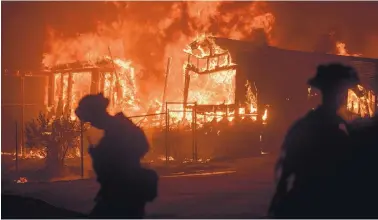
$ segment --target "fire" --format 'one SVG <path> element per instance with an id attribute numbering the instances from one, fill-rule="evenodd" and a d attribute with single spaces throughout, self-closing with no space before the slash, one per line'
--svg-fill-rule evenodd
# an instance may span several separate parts
<path id="1" fill-rule="evenodd" d="M 184 65 L 184 71 L 190 71 L 189 97 L 188 102 L 196 102 L 199 104 L 229 104 L 233 103 L 235 97 L 234 93 L 235 87 L 235 79 L 236 71 L 231 67 L 233 66 L 230 54 L 215 44 L 211 36 L 201 35 L 186 47 L 183 51 L 188 54 L 188 61 Z M 192 57 L 197 60 L 191 61 L 191 57 Z M 204 64 L 201 66 L 201 61 Z M 191 62 L 196 62 L 195 64 Z"/>
<path id="2" fill-rule="evenodd" d="M 375 96 L 374 92 L 370 90 L 366 90 L 363 86 L 359 85 L 358 84 L 358 88 L 359 92 L 363 93 L 362 97 L 357 96 L 356 92 L 350 89 L 348 91 L 347 104 L 346 109 L 353 113 L 362 117 L 371 117 L 374 115 L 375 109 Z M 338 41 L 336 43 L 337 55 L 348 56 L 361 56 L 361 54 L 351 54 L 347 51 L 345 43 Z"/>
<path id="3" fill-rule="evenodd" d="M 18 154 L 18 158 L 21 159 L 45 159 L 47 155 L 46 149 L 42 148 L 37 148 L 39 149 L 28 150 L 24 149 L 26 150 L 21 154 L 21 153 Z M 71 151 L 66 153 L 66 158 L 76 158 L 81 156 L 80 149 L 76 147 Z M 16 153 L 14 152 L 1 152 L 2 155 L 10 156 L 14 157 L 13 160 L 16 160 Z"/>
<path id="4" fill-rule="evenodd" d="M 22 155 L 22 159 L 28 159 L 33 158 L 38 159 L 42 159 L 46 157 L 46 153 L 45 150 L 29 150 L 24 154 Z"/>
<path id="5" fill-rule="evenodd" d="M 26 177 L 21 177 L 17 180 L 14 181 L 17 183 L 27 183 L 28 181 Z"/>
<path id="6" fill-rule="evenodd" d="M 250 113 L 254 113 L 257 112 L 257 89 L 255 84 L 255 88 L 256 92 L 254 93 L 253 94 L 251 85 L 249 81 L 248 80 L 245 86 L 247 87 L 246 99 L 247 97 L 247 104 L 249 105 L 250 109 Z"/>
<path id="7" fill-rule="evenodd" d="M 363 87 L 360 85 L 358 85 L 359 92 L 363 92 L 363 96 L 359 97 L 353 90 L 349 89 L 348 92 L 347 109 L 353 113 L 361 116 L 362 117 L 372 117 L 374 114 L 376 95 L 372 92 L 374 91 L 368 91 Z"/>
<path id="8" fill-rule="evenodd" d="M 236 70 L 231 68 L 236 64 L 233 64 L 229 53 L 221 48 L 212 41 L 212 38 L 205 35 L 201 35 L 183 50 L 193 55 L 197 60 L 197 64 L 199 64 L 199 59 L 218 54 L 223 57 L 209 61 L 205 67 L 199 67 L 189 63 L 184 63 L 185 70 L 189 68 L 195 71 L 213 71 L 213 73 L 202 75 L 195 72 L 190 74 L 191 76 L 188 102 L 195 102 L 200 105 L 204 105 L 213 104 L 217 105 L 224 104 L 233 104 L 235 97 L 235 80 Z M 110 72 L 103 73 L 104 96 L 110 99 L 109 112 L 113 114 L 119 111 L 126 113 L 126 115 L 140 115 L 144 114 L 155 105 L 155 113 L 159 113 L 161 108 L 162 103 L 157 99 L 150 101 L 142 101 L 139 89 L 142 82 L 136 75 L 133 67 L 131 61 L 126 61 L 118 58 L 112 61 L 115 66 L 114 74 Z M 55 74 L 55 79 L 56 91 L 54 100 L 57 106 L 63 106 L 63 110 L 67 107 L 71 109 L 70 113 L 72 118 L 75 119 L 74 110 L 78 103 L 80 97 L 90 93 L 91 89 L 89 82 L 91 81 L 91 74 L 88 72 L 73 72 L 71 86 L 69 82 L 70 77 L 68 73 L 63 74 L 59 73 Z M 257 93 L 252 92 L 251 84 L 247 82 L 247 102 L 249 114 L 257 113 Z M 182 109 L 182 105 L 171 106 L 170 118 L 176 123 L 184 119 L 184 114 Z M 226 112 L 216 112 L 215 115 L 210 112 L 205 112 L 202 116 L 198 116 L 199 121 L 210 122 L 215 116 L 217 121 L 221 120 Z M 185 120 L 189 122 L 193 120 L 193 114 L 189 111 L 185 116 Z M 229 111 L 227 120 L 232 121 L 234 117 L 234 112 Z M 198 46 L 192 50 L 193 44 L 198 44 Z M 256 116 L 251 116 L 252 120 L 256 120 Z M 155 121 L 159 121 L 160 116 L 157 116 Z M 105 56 L 105 59 L 109 61 L 110 57 Z M 217 70 L 221 68 L 227 68 L 224 70 Z M 178 102 L 182 97 L 177 97 Z M 69 91 L 72 93 L 68 97 Z"/>
<path id="9" fill-rule="evenodd" d="M 120 15 L 120 20 L 108 25 L 104 23 L 99 23 L 96 33 L 84 33 L 72 38 L 64 38 L 55 31 L 50 30 L 48 41 L 49 51 L 44 56 L 43 63 L 46 67 L 51 68 L 57 65 L 79 61 L 85 63 L 84 67 L 100 67 L 99 61 L 103 60 L 114 64 L 109 71 L 105 71 L 102 76 L 103 88 L 99 88 L 110 101 L 109 113 L 121 111 L 128 116 L 142 115 L 148 113 L 159 113 L 162 108 L 162 97 L 163 85 L 165 80 L 162 76 L 164 72 L 163 68 L 166 58 L 173 57 L 166 95 L 166 101 L 182 102 L 184 76 L 182 67 L 186 67 L 187 62 L 186 55 L 182 51 L 189 51 L 199 58 L 207 56 L 212 52 L 201 45 L 193 51 L 190 47 L 192 41 L 199 42 L 211 39 L 207 33 L 212 33 L 216 36 L 238 39 L 253 39 L 256 29 L 262 29 L 267 36 L 269 42 L 275 19 L 273 14 L 266 11 L 262 2 L 254 2 L 232 10 L 225 11 L 225 2 L 176 2 L 172 3 L 155 3 L 158 7 L 169 6 L 170 10 L 164 18 L 156 19 L 148 25 L 137 20 L 130 19 L 121 11 L 131 7 L 138 8 L 137 3 L 128 3 L 128 7 L 122 8 L 121 3 L 117 5 Z M 199 104 L 233 104 L 235 97 L 235 70 L 225 70 L 206 75 L 192 73 L 188 98 L 188 102 L 195 102 Z M 55 107 L 59 106 L 59 102 L 70 110 L 71 118 L 75 118 L 74 110 L 79 99 L 86 94 L 91 93 L 91 75 L 87 72 L 72 72 L 71 80 L 68 73 L 61 73 L 57 71 L 55 77 Z M 152 60 L 148 54 L 144 54 L 135 48 L 140 47 L 139 39 L 143 39 L 147 35 L 155 36 L 156 46 L 145 49 L 151 53 L 159 53 L 159 57 Z M 219 60 L 211 59 L 208 65 L 208 69 L 213 70 L 216 66 L 222 67 L 232 64 L 231 57 L 228 53 Z M 185 13 L 189 22 L 172 33 L 172 29 Z M 248 112 L 257 113 L 257 104 L 250 101 Z M 180 112 L 171 112 L 172 117 L 177 121 L 185 116 Z M 213 52 L 218 54 L 226 51 L 213 43 Z M 159 68 L 159 76 L 154 76 L 149 69 Z M 182 106 L 170 106 L 171 110 L 182 111 Z M 188 111 L 184 119 L 191 121 L 193 115 Z M 232 120 L 233 112 L 229 111 L 227 120 Z M 219 22 L 219 29 L 214 29 L 214 21 Z M 217 120 L 221 120 L 222 114 L 216 113 Z M 155 47 L 162 48 L 162 51 L 155 51 Z M 156 116 L 157 122 L 162 118 Z M 72 86 L 68 81 L 73 80 Z M 59 88 L 60 84 L 64 88 Z M 209 115 L 214 113 L 205 113 Z M 207 117 L 206 121 L 211 118 Z"/>
<path id="10" fill-rule="evenodd" d="M 363 55 L 361 54 L 349 54 L 346 48 L 346 44 L 342 42 L 338 41 L 337 40 L 336 45 L 337 55 L 348 56 L 355 56 L 357 57 Z"/>
<path id="11" fill-rule="evenodd" d="M 45 150 L 41 149 L 37 150 L 25 150 L 25 152 L 23 154 L 19 153 L 18 156 L 21 159 L 42 159 L 46 157 L 46 153 Z M 1 155 L 11 156 L 14 157 L 13 160 L 16 160 L 16 153 L 14 152 L 1 152 Z"/>
<path id="12" fill-rule="evenodd" d="M 268 112 L 266 108 L 262 117 L 262 120 L 265 121 L 267 120 Z"/>
<path id="13" fill-rule="evenodd" d="M 158 159 L 162 161 L 166 161 L 167 160 L 166 156 L 159 156 Z M 174 161 L 174 158 L 171 156 L 169 156 L 168 159 L 168 161 Z"/>

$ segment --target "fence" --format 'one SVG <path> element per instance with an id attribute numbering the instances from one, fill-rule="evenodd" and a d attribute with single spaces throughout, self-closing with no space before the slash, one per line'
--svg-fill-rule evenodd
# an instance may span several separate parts
<path id="1" fill-rule="evenodd" d="M 237 154 L 244 155 L 252 150 L 258 154 L 261 152 L 261 142 L 262 136 L 260 124 L 251 122 L 252 120 L 237 125 L 223 124 L 224 116 L 213 114 L 205 114 L 197 111 L 197 103 L 188 103 L 185 109 L 182 108 L 182 103 L 172 102 L 167 102 L 164 113 L 140 115 L 128 117 L 135 123 L 143 128 L 151 147 L 150 151 L 146 157 L 146 161 L 159 161 L 168 165 L 171 163 L 196 162 L 202 162 L 215 157 L 231 157 Z M 76 169 L 75 176 L 87 177 L 93 175 L 92 170 L 91 158 L 86 154 L 89 143 L 84 133 L 83 124 L 81 124 L 80 135 L 80 143 L 78 147 L 78 152 L 75 158 L 65 158 L 66 165 L 72 169 Z M 13 137 L 13 152 L 19 153 L 19 148 L 20 123 L 13 120 L 13 128 L 9 129 L 9 133 L 14 132 L 9 136 Z M 17 171 L 23 172 L 25 168 L 33 169 L 30 164 L 32 160 L 21 160 L 21 157 L 17 157 L 11 163 Z M 45 158 L 36 156 L 33 163 L 43 164 Z M 211 124 L 205 116 L 215 119 L 216 124 Z M 246 114 L 245 117 L 259 117 L 255 114 Z M 175 109 L 174 105 L 181 105 Z M 234 115 L 227 115 L 228 119 Z M 221 121 L 219 117 L 223 117 Z M 233 120 L 226 120 L 229 122 Z"/>
<path id="2" fill-rule="evenodd" d="M 2 78 L 2 130 L 2 151 L 8 152 L 9 150 L 13 149 L 14 143 L 14 124 L 16 120 L 19 124 L 18 129 L 18 141 L 21 153 L 22 153 L 24 144 L 24 123 L 36 117 L 40 111 L 46 110 L 48 89 L 48 76 L 27 76 L 5 75 Z"/>

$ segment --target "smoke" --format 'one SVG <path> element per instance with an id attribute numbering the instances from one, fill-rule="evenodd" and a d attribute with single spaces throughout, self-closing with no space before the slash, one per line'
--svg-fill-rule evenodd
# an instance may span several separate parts
<path id="1" fill-rule="evenodd" d="M 95 31 L 72 37 L 59 36 L 50 30 L 47 43 L 48 52 L 44 55 L 43 64 L 48 66 L 80 60 L 86 60 L 108 54 L 107 47 L 111 48 L 113 56 L 132 60 L 133 64 L 148 70 L 149 74 L 160 76 L 164 66 L 164 61 L 170 56 L 174 59 L 182 56 L 185 45 L 191 42 L 198 35 L 204 33 L 237 39 L 252 39 L 255 30 L 263 29 L 269 37 L 275 20 L 273 15 L 263 8 L 264 4 L 251 2 L 242 3 L 206 2 L 148 2 L 115 2 L 117 19 L 111 22 L 99 22 Z"/>
<path id="2" fill-rule="evenodd" d="M 242 40 L 266 41 L 271 45 L 287 49 L 305 51 L 313 51 L 319 48 L 319 42 L 332 31 L 335 32 L 333 42 L 339 41 L 345 43 L 347 50 L 353 54 L 359 53 L 365 56 L 378 57 L 377 41 L 378 35 L 377 28 L 378 14 L 374 11 L 378 8 L 378 4 L 343 3 L 321 2 L 239 2 L 191 2 L 111 2 L 101 3 L 101 7 L 97 5 L 92 15 L 83 16 L 77 24 L 83 26 L 85 18 L 92 29 L 76 35 L 68 35 L 56 28 L 49 29 L 43 63 L 47 66 L 78 61 L 93 61 L 109 54 L 108 47 L 114 57 L 129 61 L 136 70 L 137 77 L 147 82 L 139 85 L 138 90 L 144 96 L 142 100 L 149 100 L 153 97 L 160 97 L 163 85 L 167 58 L 172 56 L 171 71 L 168 83 L 169 87 L 167 93 L 176 96 L 171 100 L 176 100 L 178 96 L 182 97 L 183 65 L 186 61 L 186 56 L 183 49 L 198 36 L 204 33 L 216 36 Z M 325 41 L 324 51 L 329 51 L 334 43 Z M 88 3 L 84 6 L 90 11 L 90 5 L 99 3 Z M 80 4 L 70 2 L 70 11 L 73 4 Z M 71 29 L 76 26 L 73 21 Z"/>
<path id="3" fill-rule="evenodd" d="M 363 57 L 373 57 L 378 58 L 378 47 L 375 39 L 378 37 L 378 13 L 376 13 L 378 6 L 378 2 L 268 2 L 268 6 L 276 18 L 276 22 L 272 34 L 274 41 L 274 45 L 282 48 L 294 50 L 307 51 L 312 51 L 316 45 L 323 37 L 331 32 L 334 32 L 333 41 L 339 41 L 345 43 L 349 52 L 355 54 L 362 54 Z"/>

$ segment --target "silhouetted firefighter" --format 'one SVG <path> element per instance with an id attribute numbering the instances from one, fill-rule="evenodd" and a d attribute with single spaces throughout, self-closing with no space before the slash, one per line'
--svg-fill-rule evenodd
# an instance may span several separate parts
<path id="1" fill-rule="evenodd" d="M 155 199 L 157 192 L 158 176 L 154 171 L 142 168 L 140 161 L 149 150 L 149 145 L 143 131 L 121 113 L 119 113 L 114 116 L 109 115 L 106 110 L 110 101 L 101 94 L 97 95 L 88 95 L 82 98 L 76 111 L 77 116 L 84 122 L 90 122 L 92 126 L 104 130 L 104 136 L 96 147 L 93 146 L 88 149 L 93 161 L 93 167 L 97 175 L 97 180 L 101 187 L 96 198 L 96 205 L 90 215 L 91 218 L 143 218 L 144 214 L 145 204 Z"/>
<path id="2" fill-rule="evenodd" d="M 353 88 L 360 82 L 356 72 L 353 68 L 344 66 L 340 64 L 319 65 L 315 78 L 309 79 L 309 85 L 318 88 L 322 93 L 322 104 L 295 123 L 288 132 L 283 144 L 281 157 L 278 161 L 276 168 L 276 174 L 278 178 L 277 188 L 269 210 L 271 217 L 278 218 L 317 218 L 340 217 L 345 215 L 345 204 L 348 198 L 344 175 L 347 166 L 350 161 L 352 154 L 352 146 L 345 121 L 336 113 L 346 102 L 349 88 Z"/>
<path id="3" fill-rule="evenodd" d="M 358 120 L 352 123 L 353 128 L 351 132 L 351 135 L 355 149 L 353 162 L 352 162 L 348 171 L 350 194 L 350 200 L 349 207 L 346 207 L 351 217 L 358 218 L 371 218 L 378 219 L 378 200 L 377 202 L 378 194 L 378 175 L 377 171 L 378 163 L 378 111 L 372 119 L 366 119 Z"/>

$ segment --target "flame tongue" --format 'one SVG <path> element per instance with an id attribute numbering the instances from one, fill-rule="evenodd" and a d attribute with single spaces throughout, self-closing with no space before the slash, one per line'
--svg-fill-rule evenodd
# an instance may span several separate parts
<path id="1" fill-rule="evenodd" d="M 349 54 L 346 48 L 346 44 L 342 42 L 338 41 L 336 43 L 337 55 L 348 56 L 354 56 L 358 57 L 363 55 L 361 54 Z"/>
<path id="2" fill-rule="evenodd" d="M 226 52 L 214 43 L 213 38 L 200 33 L 208 33 L 212 32 L 217 36 L 238 39 L 253 38 L 257 29 L 262 29 L 270 42 L 270 35 L 275 20 L 274 15 L 263 10 L 264 3 L 260 2 L 247 3 L 229 10 L 225 2 L 186 2 L 164 3 L 152 3 L 154 8 L 159 9 L 150 11 L 148 16 L 141 16 L 146 10 L 144 3 L 131 3 L 124 7 L 120 4 L 116 4 L 119 13 L 119 20 L 111 24 L 99 23 L 97 29 L 97 33 L 83 33 L 74 38 L 63 38 L 51 30 L 48 43 L 50 51 L 44 55 L 43 64 L 49 67 L 61 64 L 76 62 L 77 60 L 85 62 L 85 67 L 105 68 L 104 60 L 112 61 L 108 67 L 115 69 L 101 72 L 99 89 L 112 101 L 109 110 L 112 114 L 120 110 L 129 116 L 141 115 L 151 111 L 158 114 L 161 107 L 161 98 L 165 80 L 163 75 L 166 57 L 173 57 L 171 67 L 166 94 L 166 100 L 182 102 L 182 94 L 184 78 L 182 65 L 187 63 L 186 53 L 182 53 L 182 49 L 189 50 L 199 58 Z M 229 104 L 234 102 L 234 86 L 235 70 L 216 72 L 207 76 L 192 75 L 190 84 L 189 101 L 196 101 L 200 104 Z M 91 92 L 91 74 L 72 70 L 73 79 L 72 94 L 68 93 L 70 83 L 68 74 L 56 74 L 55 79 L 55 107 L 61 106 L 74 109 L 82 96 Z M 211 58 L 207 65 L 199 61 L 200 71 L 204 70 L 206 65 L 212 71 L 217 67 L 223 67 L 232 64 L 230 56 L 224 56 L 220 61 Z M 152 71 L 142 74 L 143 70 L 155 70 L 159 73 L 157 77 L 152 77 Z M 188 23 L 183 26 L 177 22 L 185 19 Z M 178 113 L 173 113 L 175 117 L 183 117 Z M 214 28 L 215 22 L 219 24 L 219 28 Z M 196 35 L 196 40 L 187 47 Z M 74 113 L 71 109 L 71 117 L 75 118 Z M 178 105 L 175 110 L 183 110 Z M 127 15 L 122 10 L 127 10 Z M 189 122 L 191 117 L 188 113 Z M 166 9 L 170 10 L 162 13 Z"/>

